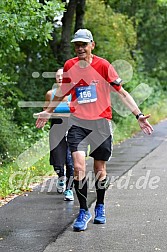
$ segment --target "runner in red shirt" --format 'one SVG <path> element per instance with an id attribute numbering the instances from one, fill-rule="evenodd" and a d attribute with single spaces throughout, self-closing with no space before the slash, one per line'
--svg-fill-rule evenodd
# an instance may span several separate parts
<path id="1" fill-rule="evenodd" d="M 106 173 L 106 162 L 110 159 L 112 152 L 112 131 L 110 118 L 112 118 L 111 109 L 110 93 L 115 92 L 122 101 L 136 117 L 140 126 L 144 133 L 151 134 L 153 129 L 147 120 L 151 115 L 144 116 L 131 96 L 122 86 L 122 82 L 115 70 L 109 62 L 92 54 L 95 44 L 93 37 L 90 31 L 86 29 L 79 29 L 74 35 L 72 42 L 74 45 L 77 58 L 74 58 L 67 61 L 64 66 L 63 82 L 61 88 L 54 98 L 53 102 L 51 102 L 46 111 L 37 114 L 38 118 L 36 122 L 36 127 L 39 128 L 43 127 L 50 116 L 53 109 L 56 106 L 54 102 L 60 102 L 64 96 L 71 94 L 72 96 L 72 101 L 70 107 L 71 112 L 68 135 L 68 141 L 74 162 L 74 183 L 77 196 L 79 201 L 80 207 L 79 215 L 75 221 L 73 227 L 74 231 L 81 231 L 86 229 L 88 223 L 92 217 L 88 209 L 87 202 L 87 186 L 86 175 L 85 154 L 88 144 L 90 145 L 90 156 L 94 158 L 95 185 L 97 194 L 97 199 L 95 209 L 95 213 L 94 224 L 103 224 L 106 222 L 104 202 L 105 191 L 109 183 L 109 180 Z"/>

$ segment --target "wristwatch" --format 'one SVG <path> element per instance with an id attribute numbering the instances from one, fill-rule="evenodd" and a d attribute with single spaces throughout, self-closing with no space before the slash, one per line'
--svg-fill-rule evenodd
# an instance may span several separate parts
<path id="1" fill-rule="evenodd" d="M 138 120 L 141 115 L 144 116 L 144 114 L 142 113 L 140 113 L 136 115 L 136 119 Z"/>

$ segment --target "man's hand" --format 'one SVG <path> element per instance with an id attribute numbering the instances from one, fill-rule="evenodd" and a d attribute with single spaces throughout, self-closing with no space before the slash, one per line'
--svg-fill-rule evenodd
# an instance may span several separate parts
<path id="1" fill-rule="evenodd" d="M 41 128 L 44 127 L 44 126 L 49 119 L 51 115 L 52 114 L 45 111 L 42 111 L 42 112 L 34 114 L 34 117 L 38 117 L 36 121 L 36 126 L 37 128 Z"/>
<path id="2" fill-rule="evenodd" d="M 153 130 L 153 128 L 147 120 L 150 116 L 151 115 L 142 116 L 144 115 L 140 116 L 138 119 L 138 122 L 140 126 L 140 127 L 144 133 L 149 135 L 152 134 Z"/>

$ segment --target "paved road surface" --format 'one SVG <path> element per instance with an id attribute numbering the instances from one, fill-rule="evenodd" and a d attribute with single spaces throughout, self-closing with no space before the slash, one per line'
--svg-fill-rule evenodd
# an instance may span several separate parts
<path id="1" fill-rule="evenodd" d="M 166 181 L 167 177 L 167 119 L 154 127 L 154 133 L 150 136 L 145 136 L 141 133 L 119 145 L 115 146 L 113 156 L 107 167 L 108 173 L 112 178 L 112 183 L 106 194 L 106 207 L 107 223 L 104 225 L 94 225 L 92 221 L 88 224 L 88 229 L 84 232 L 77 233 L 72 231 L 71 225 L 78 212 L 78 203 L 76 199 L 74 202 L 63 202 L 63 196 L 56 193 L 55 187 L 50 180 L 45 187 L 38 187 L 26 197 L 24 196 L 19 196 L 6 205 L 0 208 L 0 252 L 32 252 L 66 252 L 70 251 L 77 252 L 85 252 L 89 251 L 104 252 L 122 252 L 141 251 L 146 252 L 159 251 L 167 252 L 167 246 L 166 238 L 167 228 L 167 185 Z M 94 209 L 95 191 L 92 187 L 88 193 L 90 209 L 93 215 Z M 88 171 L 90 171 L 92 160 L 90 159 L 87 165 Z"/>

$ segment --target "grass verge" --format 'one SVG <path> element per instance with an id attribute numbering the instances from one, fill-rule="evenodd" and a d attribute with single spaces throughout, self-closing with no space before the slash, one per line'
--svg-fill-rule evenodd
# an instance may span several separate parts
<path id="1" fill-rule="evenodd" d="M 19 167 L 15 162 L 2 166 L 0 166 L 0 182 L 1 180 L 0 189 L 0 200 L 1 200 L 10 195 L 21 194 L 24 192 L 33 190 L 32 189 L 32 185 L 36 183 L 41 183 L 46 176 L 52 176 L 53 174 L 53 170 L 51 166 L 49 164 L 49 155 L 47 154 L 46 156 L 41 159 L 32 166 L 26 169 L 23 168 L 25 167 Z"/>

